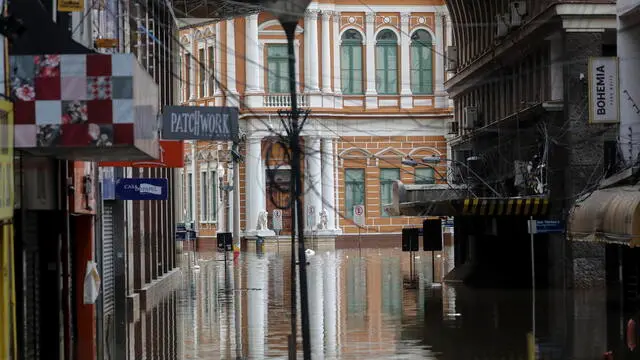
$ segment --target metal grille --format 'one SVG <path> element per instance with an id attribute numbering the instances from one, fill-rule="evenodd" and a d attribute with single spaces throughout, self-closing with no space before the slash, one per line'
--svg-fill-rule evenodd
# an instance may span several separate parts
<path id="1" fill-rule="evenodd" d="M 114 270 L 113 237 L 114 233 L 113 212 L 113 205 L 105 203 L 103 207 L 102 222 L 103 233 L 102 246 L 102 263 L 103 311 L 106 319 L 108 314 L 114 313 L 114 279 L 115 275 Z"/>
<path id="2" fill-rule="evenodd" d="M 23 247 L 24 264 L 23 262 L 24 280 L 24 345 L 23 352 L 25 360 L 35 360 L 40 359 L 40 306 L 39 302 L 40 294 L 40 271 L 38 249 L 38 217 L 36 213 L 29 213 L 21 220 L 24 221 Z"/>

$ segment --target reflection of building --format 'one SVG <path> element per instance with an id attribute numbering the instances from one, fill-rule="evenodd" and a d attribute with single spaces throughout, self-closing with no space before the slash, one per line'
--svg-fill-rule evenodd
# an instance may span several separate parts
<path id="1" fill-rule="evenodd" d="M 364 5 L 355 0 L 346 2 L 312 3 L 298 29 L 295 46 L 298 56 L 297 79 L 301 106 L 312 110 L 304 140 L 307 156 L 304 166 L 307 177 L 305 203 L 313 218 L 309 231 L 316 228 L 323 208 L 327 208 L 329 229 L 351 234 L 358 232 L 352 221 L 354 205 L 366 205 L 366 233 L 398 233 L 402 226 L 418 220 L 390 217 L 382 211 L 382 204 L 390 201 L 392 181 L 401 178 L 405 183 L 421 182 L 432 183 L 445 176 L 425 167 L 414 169 L 401 167 L 401 159 L 408 154 L 418 159 L 428 155 L 447 155 L 444 135 L 445 121 L 451 118 L 452 112 L 443 84 L 445 78 L 444 49 L 451 41 L 451 25 L 444 2 L 418 1 L 411 5 L 386 4 Z M 263 13 L 219 22 L 188 23 L 181 31 L 181 41 L 188 49 L 184 56 L 181 71 L 183 102 L 196 105 L 239 106 L 241 111 L 241 127 L 247 136 L 241 147 L 245 160 L 241 172 L 241 188 L 242 227 L 246 236 L 254 235 L 260 210 L 274 210 L 269 195 L 275 190 L 267 173 L 286 161 L 280 150 L 274 150 L 269 164 L 263 164 L 272 139 L 269 128 L 280 129 L 277 111 L 291 105 L 288 93 L 285 36 L 277 21 L 269 14 Z M 196 220 L 212 191 L 199 186 L 203 171 L 186 166 L 185 181 L 192 175 L 193 190 L 185 195 Z M 208 163 L 207 154 L 216 145 L 199 143 L 195 157 L 201 165 Z M 213 219 L 205 215 L 205 222 L 222 221 L 223 216 Z M 282 177 L 287 178 L 288 169 L 279 166 Z M 289 223 L 291 214 L 284 211 L 284 224 Z M 445 165 L 436 169 L 444 173 Z M 227 175 L 216 174 L 227 181 Z"/>

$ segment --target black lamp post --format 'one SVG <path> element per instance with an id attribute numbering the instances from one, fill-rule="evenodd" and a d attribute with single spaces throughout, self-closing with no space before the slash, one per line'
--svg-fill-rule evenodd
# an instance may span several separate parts
<path id="1" fill-rule="evenodd" d="M 302 152 L 300 146 L 300 138 L 304 121 L 300 123 L 300 111 L 298 107 L 295 70 L 296 65 L 294 48 L 295 32 L 299 22 L 311 0 L 264 0 L 260 4 L 276 16 L 284 30 L 287 38 L 290 97 L 291 97 L 290 124 L 285 124 L 282 118 L 283 124 L 288 133 L 288 139 L 291 152 L 291 170 L 292 174 L 291 187 L 292 203 L 295 214 L 292 218 L 291 251 L 291 334 L 289 340 L 289 359 L 296 359 L 297 332 L 296 309 L 295 242 L 296 232 L 298 237 L 298 266 L 300 282 L 302 337 L 304 360 L 311 360 L 311 352 L 309 322 L 308 295 L 306 269 L 306 261 L 304 241 L 303 204 L 301 200 L 302 190 L 301 167 Z"/>

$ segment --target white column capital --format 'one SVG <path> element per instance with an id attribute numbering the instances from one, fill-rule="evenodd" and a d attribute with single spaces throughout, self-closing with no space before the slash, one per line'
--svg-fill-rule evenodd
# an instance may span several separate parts
<path id="1" fill-rule="evenodd" d="M 314 9 L 307 9 L 305 12 L 305 19 L 313 20 L 317 20 L 320 12 L 320 10 Z"/>
<path id="2" fill-rule="evenodd" d="M 332 17 L 334 12 L 331 10 L 322 10 L 321 12 L 321 16 L 323 21 L 329 21 L 331 17 Z"/>
<path id="3" fill-rule="evenodd" d="M 401 25 L 409 24 L 409 22 L 411 14 L 408 12 L 402 12 L 400 16 L 400 20 Z"/>
<path id="4" fill-rule="evenodd" d="M 365 21 L 367 25 L 373 25 L 375 21 L 376 12 L 367 12 L 365 15 Z"/>
<path id="5" fill-rule="evenodd" d="M 337 11 L 333 11 L 333 21 L 339 24 L 339 23 L 341 16 L 341 12 Z"/>
<path id="6" fill-rule="evenodd" d="M 259 14 L 258 13 L 254 13 L 254 14 L 247 15 L 246 17 L 248 20 L 255 21 L 253 20 L 257 21 L 258 19 Z"/>

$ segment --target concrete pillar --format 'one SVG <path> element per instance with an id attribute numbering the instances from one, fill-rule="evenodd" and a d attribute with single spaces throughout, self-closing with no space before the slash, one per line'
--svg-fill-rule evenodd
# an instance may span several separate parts
<path id="1" fill-rule="evenodd" d="M 319 221 L 319 215 L 323 207 L 322 199 L 321 164 L 321 155 L 320 138 L 316 137 L 307 137 L 305 140 L 306 155 L 305 178 L 304 176 L 305 184 L 305 228 L 308 231 L 315 230 Z"/>
<path id="2" fill-rule="evenodd" d="M 322 93 L 332 93 L 331 80 L 331 33 L 330 20 L 332 13 L 331 11 L 323 11 L 321 15 L 322 17 Z"/>
<path id="3" fill-rule="evenodd" d="M 189 86 L 189 91 L 190 95 L 188 101 L 192 101 L 196 99 L 196 85 L 197 81 L 196 76 L 196 69 L 197 63 L 194 56 L 192 52 L 189 52 L 189 56 L 188 60 L 190 65 L 189 74 L 189 84 L 186 86 Z"/>
<path id="4" fill-rule="evenodd" d="M 327 210 L 327 218 L 328 230 L 336 230 L 336 218 L 338 213 L 338 209 L 335 202 L 335 182 L 334 173 L 335 169 L 334 156 L 334 146 L 332 138 L 322 138 L 322 156 L 321 160 L 322 162 L 321 166 L 322 170 L 322 207 Z"/>
<path id="5" fill-rule="evenodd" d="M 226 51 L 227 57 L 227 87 L 228 91 L 227 98 L 227 106 L 238 106 L 238 100 L 237 95 L 238 93 L 236 85 L 236 60 L 235 37 L 235 24 L 234 19 L 226 20 L 227 30 L 227 47 Z"/>
<path id="6" fill-rule="evenodd" d="M 342 108 L 341 76 L 340 47 L 341 42 L 340 37 L 340 16 L 341 16 L 339 12 L 333 12 L 333 46 L 334 56 L 333 61 L 334 101 L 335 101 L 334 106 L 336 108 Z"/>
<path id="7" fill-rule="evenodd" d="M 245 216 L 246 218 L 245 233 L 255 235 L 259 212 L 263 210 L 264 206 L 264 201 L 260 201 L 261 199 L 262 187 L 264 186 L 261 182 L 261 178 L 259 173 L 261 169 L 261 137 L 250 137 L 247 139 L 246 174 L 246 190 L 245 188 L 246 197 Z"/>
<path id="8" fill-rule="evenodd" d="M 258 60 L 260 47 L 258 37 L 258 14 L 253 14 L 246 17 L 246 40 L 245 44 L 246 50 L 246 59 L 245 63 L 246 71 L 246 90 L 245 92 L 247 105 L 251 108 L 262 106 L 262 98 L 259 94 L 260 90 L 259 64 Z"/>
<path id="9" fill-rule="evenodd" d="M 221 34 L 221 24 L 219 21 L 215 26 L 215 62 L 214 73 L 215 77 L 219 82 L 222 78 L 222 70 L 221 72 L 222 64 L 222 57 Z M 217 96 L 221 95 L 221 91 L 220 87 L 216 82 L 214 95 Z"/>
<path id="10" fill-rule="evenodd" d="M 620 109 L 620 146 L 624 160 L 629 165 L 637 162 L 640 151 L 640 72 L 637 71 L 640 67 L 640 27 L 635 16 L 631 15 L 626 18 L 618 17 L 617 49 L 619 61 L 620 97 L 619 103 Z M 618 0 L 618 11 L 624 11 L 640 4 L 637 0 Z M 631 21 L 635 21 L 635 26 L 631 27 Z"/>
<path id="11" fill-rule="evenodd" d="M 378 109 L 375 75 L 375 43 L 376 45 L 375 36 L 375 13 L 371 12 L 365 15 L 366 37 L 365 35 L 366 47 L 366 78 L 365 105 L 367 109 Z"/>
<path id="12" fill-rule="evenodd" d="M 560 101 L 564 99 L 564 86 L 563 53 L 564 45 L 562 36 L 559 34 L 555 34 L 549 38 L 550 42 L 550 70 L 549 77 L 551 93 L 551 100 Z"/>
<path id="13" fill-rule="evenodd" d="M 411 57 L 410 52 L 411 39 L 410 38 L 409 27 L 410 13 L 402 13 L 400 17 L 401 30 L 400 37 L 401 66 L 400 82 L 401 86 L 400 92 L 401 98 L 401 108 L 412 108 L 413 104 L 411 87 L 410 66 Z M 369 63 L 369 59 L 375 59 L 373 58 L 368 58 L 366 63 Z M 375 60 L 371 62 L 375 64 Z M 370 74 L 376 74 L 374 72 Z"/>
<path id="14" fill-rule="evenodd" d="M 317 58 L 318 40 L 318 18 L 319 10 L 307 10 L 307 18 L 304 20 L 309 22 L 308 30 L 309 34 L 309 40 L 308 44 L 310 49 L 309 56 L 309 90 L 312 92 L 319 92 L 319 70 Z"/>

